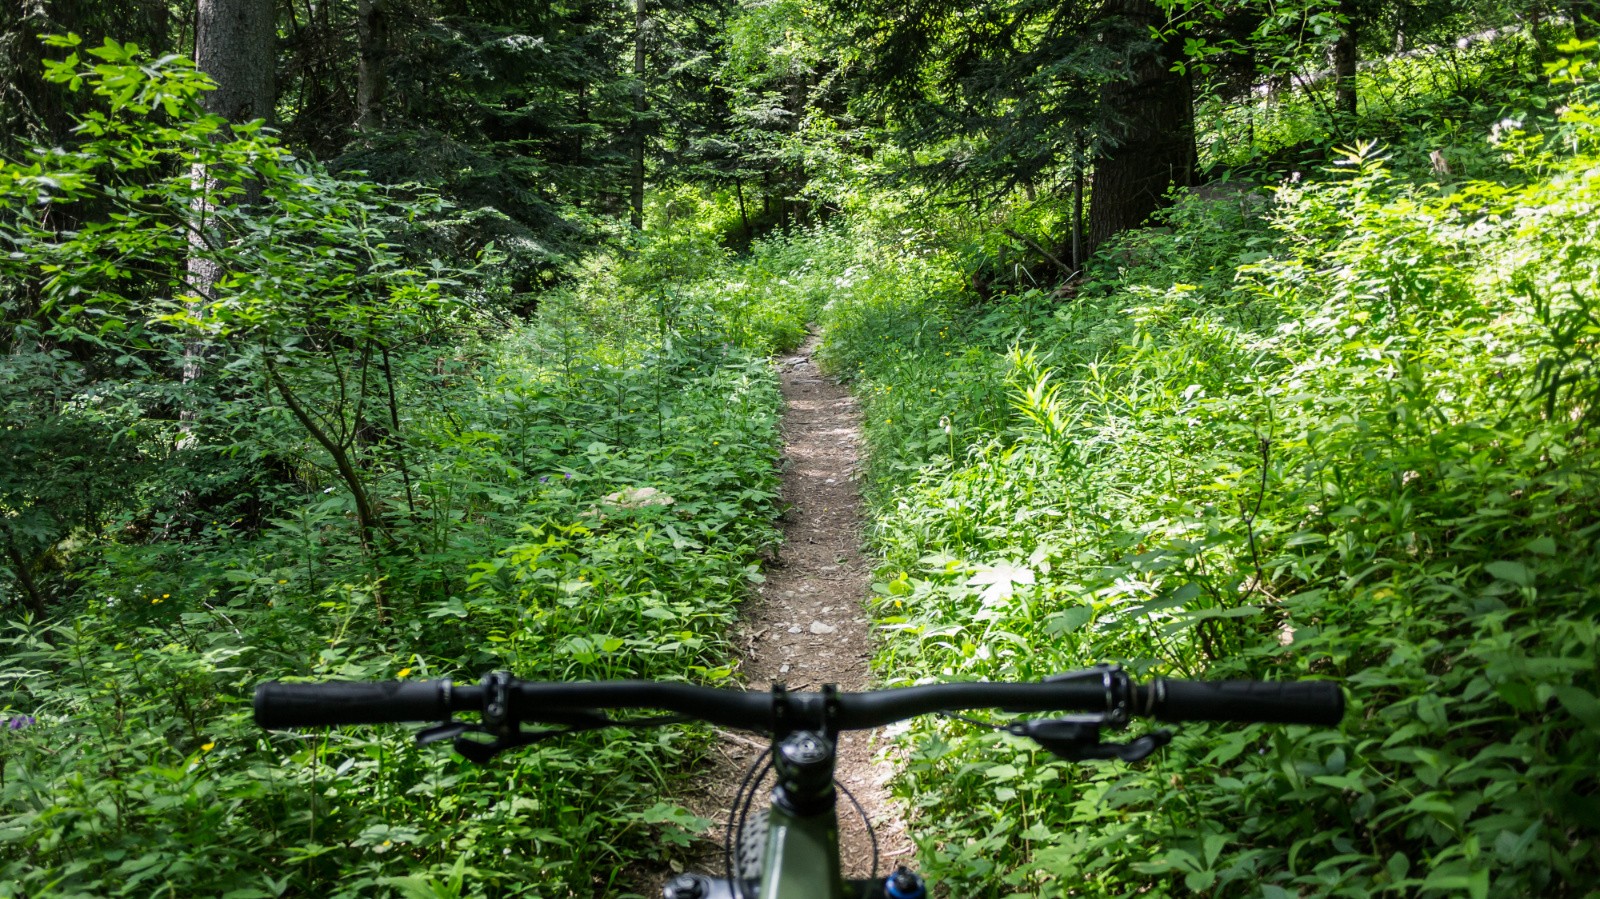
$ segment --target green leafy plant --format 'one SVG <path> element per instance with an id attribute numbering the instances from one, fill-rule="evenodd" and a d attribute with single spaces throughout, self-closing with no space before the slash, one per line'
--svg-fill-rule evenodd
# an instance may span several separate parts
<path id="1" fill-rule="evenodd" d="M 1431 173 L 1397 166 L 1377 142 L 1347 148 L 1323 176 L 1280 188 L 1269 203 L 1190 197 L 1168 214 L 1169 231 L 1133 236 L 1107 251 L 1077 292 L 1041 318 L 1020 302 L 988 308 L 952 295 L 931 302 L 908 290 L 894 307 L 859 289 L 828 312 L 831 359 L 851 361 L 867 398 L 868 439 L 875 449 L 873 538 L 886 559 L 874 590 L 890 639 L 878 659 L 891 678 L 1035 676 L 1103 660 L 1181 677 L 1335 676 L 1345 681 L 1355 710 L 1340 731 L 1190 726 L 1145 768 L 1069 768 L 957 721 L 913 727 L 900 794 L 921 824 L 921 862 L 958 895 L 1045 895 L 1070 882 L 1083 895 L 1583 895 L 1597 883 L 1586 761 L 1599 737 L 1593 645 L 1596 471 L 1589 392 L 1592 231 L 1575 221 L 1592 200 L 1595 143 L 1581 91 L 1556 119 L 1498 125 L 1488 147 L 1504 157 L 1495 176 L 1441 188 Z M 967 358 L 986 359 L 1011 408 L 952 428 L 960 447 L 920 439 L 917 427 L 953 410 L 926 390 L 967 369 Z M 913 338 L 950 323 L 954 346 Z"/>

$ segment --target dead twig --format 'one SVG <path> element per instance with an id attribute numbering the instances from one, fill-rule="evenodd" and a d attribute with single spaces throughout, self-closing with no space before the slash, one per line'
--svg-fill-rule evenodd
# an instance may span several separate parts
<path id="1" fill-rule="evenodd" d="M 758 751 L 763 752 L 770 748 L 769 745 L 737 733 L 719 728 L 713 728 L 713 732 L 721 739 L 739 744 Z"/>

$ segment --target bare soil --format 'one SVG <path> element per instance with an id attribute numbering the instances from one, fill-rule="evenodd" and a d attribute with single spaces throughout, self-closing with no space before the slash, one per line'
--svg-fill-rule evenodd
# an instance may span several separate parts
<path id="1" fill-rule="evenodd" d="M 869 661 L 874 645 L 869 615 L 862 605 L 869 594 L 870 566 L 862 559 L 859 477 L 860 412 L 848 391 L 819 372 L 811 356 L 818 340 L 814 337 L 794 355 L 776 360 L 785 401 L 783 497 L 789 509 L 780 523 L 785 538 L 777 560 L 765 568 L 766 581 L 745 606 L 735 640 L 745 681 L 755 690 L 777 681 L 794 690 L 815 690 L 830 682 L 845 691 L 871 688 Z M 841 736 L 836 778 L 861 804 L 877 835 L 880 875 L 911 859 L 911 844 L 885 786 L 893 768 L 869 732 L 852 732 Z M 680 800 L 694 812 L 718 823 L 712 835 L 718 848 L 736 789 L 765 743 L 729 733 L 713 752 L 712 761 Z M 848 799 L 840 797 L 841 855 L 846 877 L 867 877 L 872 873 L 873 857 L 865 825 Z M 722 859 L 720 849 L 700 861 L 702 870 L 721 871 Z"/>

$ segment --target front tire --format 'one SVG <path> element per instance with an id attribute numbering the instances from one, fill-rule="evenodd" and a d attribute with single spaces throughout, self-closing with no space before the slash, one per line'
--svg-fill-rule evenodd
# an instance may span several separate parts
<path id="1" fill-rule="evenodd" d="M 731 874 L 735 879 L 759 881 L 762 876 L 768 839 L 770 809 L 762 808 L 747 815 L 735 845 L 734 868 Z"/>

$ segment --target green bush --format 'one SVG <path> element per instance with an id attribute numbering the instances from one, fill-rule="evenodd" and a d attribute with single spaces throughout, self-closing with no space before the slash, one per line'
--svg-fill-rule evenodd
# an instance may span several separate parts
<path id="1" fill-rule="evenodd" d="M 1578 91 L 1559 118 L 1534 128 L 1500 125 L 1486 154 L 1500 158 L 1500 177 L 1447 188 L 1399 176 L 1374 145 L 1351 148 L 1325 176 L 1279 189 L 1270 204 L 1190 198 L 1168 217 L 1171 232 L 1137 235 L 1108 250 L 1074 296 L 1042 311 L 1024 297 L 979 307 L 955 294 L 857 290 L 829 315 L 830 357 L 857 365 L 876 457 L 873 535 L 886 560 L 875 588 L 889 640 L 878 663 L 895 682 L 937 677 L 1030 677 L 1112 660 L 1148 675 L 1338 679 L 1353 707 L 1342 729 L 1185 726 L 1171 747 L 1143 766 L 1067 767 L 1014 739 L 939 720 L 913 726 L 899 792 L 916 814 L 921 863 L 956 895 L 1140 895 L 1586 895 L 1600 884 L 1591 848 L 1600 830 L 1591 763 L 1600 747 L 1600 671 L 1595 668 L 1600 469 L 1594 446 L 1597 237 L 1588 211 L 1600 193 L 1600 141 L 1592 107 Z M 1001 388 L 1011 409 L 962 421 L 960 411 Z"/>
<path id="2" fill-rule="evenodd" d="M 0 896 L 563 896 L 620 892 L 621 859 L 668 862 L 704 823 L 661 797 L 705 742 L 697 731 L 589 735 L 547 744 L 479 769 L 394 727 L 265 735 L 250 720 L 249 693 L 267 679 L 474 678 L 495 667 L 544 678 L 625 676 L 719 680 L 729 676 L 726 628 L 775 536 L 778 384 L 768 365 L 735 346 L 721 319 L 674 317 L 639 291 L 606 292 L 601 272 L 546 302 L 532 323 L 499 322 L 479 280 L 415 255 L 396 198 L 291 159 L 250 125 L 214 145 L 219 120 L 200 116 L 192 101 L 205 82 L 188 64 L 108 42 L 93 65 L 61 64 L 109 105 L 73 152 L 0 165 L 0 195 L 28 200 L 0 221 L 11 248 L 0 269 L 0 307 L 18 352 L 5 355 L 5 467 L 0 469 L 0 534 L 56 560 L 46 604 L 0 629 Z M 236 162 L 235 184 L 258 177 L 269 204 L 227 210 L 213 249 L 228 272 L 206 304 L 184 300 L 184 224 L 194 207 L 190 161 Z M 211 365 L 204 391 L 178 380 L 184 340 L 203 342 Z M 76 231 L 59 231 L 50 206 L 82 213 Z M 177 400 L 196 403 L 190 424 L 176 416 Z"/>

